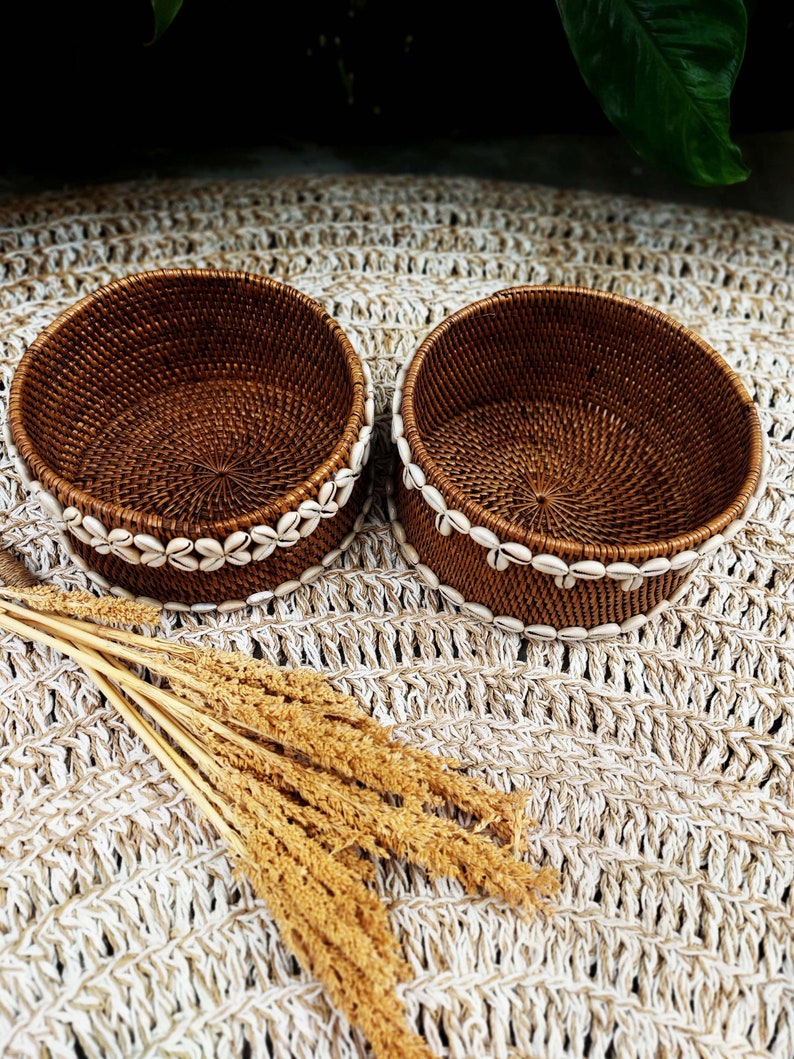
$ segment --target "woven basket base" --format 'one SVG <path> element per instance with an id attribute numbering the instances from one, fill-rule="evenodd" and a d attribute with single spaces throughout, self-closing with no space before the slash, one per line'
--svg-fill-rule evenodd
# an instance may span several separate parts
<path id="1" fill-rule="evenodd" d="M 126 410 L 83 446 L 75 445 L 67 477 L 82 489 L 103 500 L 175 520 L 203 523 L 244 513 L 273 501 L 310 476 L 334 449 L 341 428 L 325 410 L 307 401 L 304 395 L 264 384 L 256 378 L 228 378 L 179 383 L 153 394 Z"/>
<path id="2" fill-rule="evenodd" d="M 661 451 L 659 442 L 621 415 L 582 400 L 568 399 L 527 401 L 510 399 L 471 409 L 439 424 L 430 423 L 422 434 L 428 452 L 465 494 L 499 515 L 532 531 L 583 543 L 628 544 L 678 535 L 694 523 L 687 496 L 674 470 L 687 465 L 683 453 L 671 455 L 669 441 Z"/>

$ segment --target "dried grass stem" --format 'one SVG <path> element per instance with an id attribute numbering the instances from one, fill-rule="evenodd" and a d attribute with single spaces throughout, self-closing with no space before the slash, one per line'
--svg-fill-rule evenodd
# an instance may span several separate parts
<path id="1" fill-rule="evenodd" d="M 411 974 L 390 926 L 387 910 L 371 886 L 374 859 L 395 854 L 422 865 L 433 876 L 451 875 L 469 889 L 499 896 L 526 913 L 543 904 L 556 888 L 556 878 L 548 869 L 534 870 L 518 857 L 526 824 L 523 796 L 502 793 L 460 772 L 457 763 L 402 744 L 318 674 L 274 668 L 232 652 L 181 645 L 85 621 L 93 596 L 26 588 L 13 592 L 25 605 L 11 601 L 9 589 L 0 590 L 0 629 L 62 652 L 82 666 L 108 700 L 216 828 L 256 892 L 266 902 L 286 942 L 304 966 L 324 983 L 332 1000 L 369 1039 L 377 1056 L 430 1059 L 429 1047 L 407 1024 L 395 986 Z M 138 620 L 149 609 L 113 599 L 96 611 L 101 620 Z M 457 817 L 437 815 L 436 808 L 452 805 L 479 823 L 478 829 L 462 826 Z M 144 678 L 154 674 L 164 686 Z"/>

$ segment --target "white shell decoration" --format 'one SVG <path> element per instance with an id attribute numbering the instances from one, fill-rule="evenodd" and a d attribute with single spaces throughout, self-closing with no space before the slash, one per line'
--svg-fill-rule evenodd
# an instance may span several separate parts
<path id="1" fill-rule="evenodd" d="M 662 556 L 649 559 L 643 562 L 640 568 L 640 572 L 644 577 L 664 575 L 671 570 L 671 563 L 669 559 Z"/>
<path id="2" fill-rule="evenodd" d="M 606 569 L 603 563 L 594 560 L 583 560 L 569 565 L 569 574 L 578 579 L 587 580 L 598 580 L 606 577 Z"/>
<path id="3" fill-rule="evenodd" d="M 426 482 L 426 477 L 424 472 L 417 464 L 409 463 L 403 470 L 403 479 L 406 489 L 418 489 L 423 490 L 423 496 Z"/>
<path id="4" fill-rule="evenodd" d="M 568 565 L 562 560 L 554 556 L 545 554 L 532 556 L 531 564 L 533 568 L 545 574 L 557 577 L 564 577 L 568 572 Z"/>
<path id="5" fill-rule="evenodd" d="M 494 533 L 485 527 L 481 526 L 473 526 L 469 532 L 470 537 L 477 543 L 486 548 L 491 549 L 498 549 L 500 545 L 500 541 Z"/>
<path id="6" fill-rule="evenodd" d="M 440 491 L 436 488 L 430 485 L 425 485 L 422 491 L 423 500 L 436 512 L 440 514 L 445 514 L 447 510 L 447 505 Z"/>
<path id="7" fill-rule="evenodd" d="M 87 515 L 82 519 L 82 527 L 95 538 L 107 540 L 108 532 L 104 524 L 93 516 Z"/>
<path id="8" fill-rule="evenodd" d="M 451 536 L 453 529 L 452 521 L 447 518 L 447 514 L 439 514 L 436 515 L 435 522 L 435 526 L 437 530 L 441 535 L 446 537 Z"/>
<path id="9" fill-rule="evenodd" d="M 418 563 L 415 567 L 416 571 L 425 583 L 431 588 L 435 590 L 439 589 L 440 581 L 436 574 L 428 567 L 422 563 Z"/>
<path id="10" fill-rule="evenodd" d="M 458 532 L 468 534 L 471 528 L 471 523 L 467 516 L 461 511 L 454 509 L 448 509 L 445 516 L 448 523 Z"/>

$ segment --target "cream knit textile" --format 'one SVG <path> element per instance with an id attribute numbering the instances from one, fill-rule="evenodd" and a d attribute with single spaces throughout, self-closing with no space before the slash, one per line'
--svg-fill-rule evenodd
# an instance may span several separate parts
<path id="1" fill-rule="evenodd" d="M 502 788 L 527 788 L 535 819 L 528 858 L 561 869 L 563 890 L 555 914 L 525 923 L 499 901 L 468 896 L 394 860 L 379 869 L 378 885 L 415 976 L 402 988 L 408 1011 L 438 1055 L 456 1059 L 794 1056 L 794 493 L 794 227 L 754 216 L 480 180 L 330 177 L 235 183 L 143 183 L 19 201 L 0 209 L 0 422 L 12 373 L 24 348 L 61 310 L 111 278 L 158 266 L 224 267 L 271 274 L 323 302 L 373 368 L 384 443 L 394 376 L 424 335 L 449 313 L 504 286 L 563 282 L 607 288 L 660 307 L 696 330 L 727 358 L 755 397 L 769 442 L 769 485 L 748 528 L 704 565 L 681 602 L 638 634 L 586 645 L 531 643 L 466 618 L 405 568 L 384 521 L 382 488 L 365 531 L 337 569 L 282 601 L 222 617 L 168 616 L 166 635 L 258 653 L 273 663 L 321 668 L 403 739 L 460 760 Z M 82 1059 L 155 1056 L 323 1059 L 367 1056 L 366 1047 L 286 952 L 264 906 L 236 881 L 217 837 L 72 662 L 6 635 L 0 670 L 0 1056 Z M 64 587 L 87 585 L 20 486 L 5 449 L 0 454 L 1 533 L 40 576 Z"/>

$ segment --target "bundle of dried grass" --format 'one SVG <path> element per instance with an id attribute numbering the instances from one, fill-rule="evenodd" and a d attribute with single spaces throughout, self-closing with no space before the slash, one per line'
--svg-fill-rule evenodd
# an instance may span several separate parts
<path id="1" fill-rule="evenodd" d="M 456 770 L 456 763 L 395 742 L 386 729 L 366 716 L 353 699 L 338 692 L 320 675 L 307 671 L 278 669 L 230 651 L 196 648 L 101 625 L 94 622 L 155 624 L 159 613 L 139 604 L 40 586 L 15 560 L 0 560 L 0 578 L 12 587 L 0 588 L 0 628 L 57 649 L 77 661 L 216 828 L 278 924 L 284 940 L 304 966 L 323 982 L 334 1004 L 367 1036 L 377 1056 L 431 1057 L 427 1044 L 409 1028 L 394 985 L 411 976 L 383 905 L 371 888 L 375 858 L 396 854 L 425 867 L 432 876 L 453 876 L 469 890 L 498 895 L 523 912 L 530 912 L 556 891 L 556 877 L 549 869 L 535 870 L 519 859 L 526 820 L 524 799 L 502 793 Z M 433 811 L 450 803 L 480 823 L 471 829 Z M 134 673 L 130 666 L 159 677 L 157 685 Z"/>

